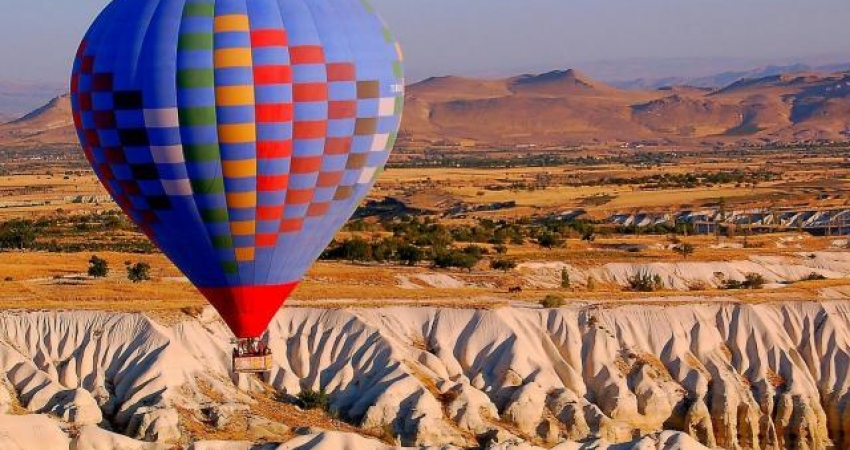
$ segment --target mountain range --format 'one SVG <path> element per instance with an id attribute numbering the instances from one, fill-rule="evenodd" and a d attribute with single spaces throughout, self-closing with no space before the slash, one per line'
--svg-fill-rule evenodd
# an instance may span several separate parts
<path id="1" fill-rule="evenodd" d="M 658 143 L 693 144 L 788 142 L 845 139 L 850 128 L 850 72 L 820 73 L 807 71 L 740 78 L 720 88 L 685 85 L 627 89 L 594 80 L 574 70 L 563 70 L 498 79 L 447 77 L 431 78 L 409 86 L 401 135 L 406 144 L 429 145 L 438 142 L 462 143 L 469 142 L 485 145 L 510 145 L 527 144 L 550 145 L 611 144 L 648 141 Z M 72 144 L 76 141 L 68 96 L 59 96 L 46 105 L 20 118 L 0 126 L 0 146 Z M 768 68 L 755 75 L 764 75 L 779 68 Z"/>

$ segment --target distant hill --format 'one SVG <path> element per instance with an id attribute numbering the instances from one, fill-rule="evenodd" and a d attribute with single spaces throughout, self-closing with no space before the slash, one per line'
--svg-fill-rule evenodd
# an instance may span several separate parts
<path id="1" fill-rule="evenodd" d="M 70 99 L 68 95 L 64 95 L 55 98 L 42 107 L 23 116 L 0 126 L 0 144 L 17 145 L 71 144 L 76 143 L 76 133 L 73 126 Z"/>
<path id="2" fill-rule="evenodd" d="M 739 79 L 719 89 L 684 86 L 675 86 L 658 89 L 624 89 L 597 81 L 574 70 L 564 70 L 499 79 L 479 79 L 455 77 L 431 78 L 409 86 L 402 130 L 403 143 L 426 145 L 442 142 L 499 145 L 535 144 L 542 145 L 616 144 L 635 142 L 675 143 L 692 145 L 730 143 L 794 142 L 816 140 L 844 140 L 850 127 L 850 73 L 843 72 L 828 74 L 805 72 Z M 24 146 L 75 143 L 68 96 L 59 96 L 43 107 L 9 123 L 0 125 L 0 145 Z"/>
<path id="3" fill-rule="evenodd" d="M 466 141 L 496 143 L 577 144 L 599 142 L 609 143 L 648 140 L 663 142 L 698 143 L 822 140 L 842 140 L 850 125 L 850 73 L 827 74 L 807 73 L 775 75 L 758 78 L 736 80 L 724 88 L 712 89 L 687 86 L 677 86 L 658 89 L 622 89 L 593 80 L 574 71 L 568 70 L 488 81 L 454 78 L 432 79 L 410 86 L 403 132 L 407 139 Z"/>
<path id="4" fill-rule="evenodd" d="M 639 78 L 631 80 L 611 82 L 612 85 L 626 89 L 656 89 L 669 86 L 679 86 L 683 85 L 708 88 L 722 88 L 741 79 L 756 79 L 790 73 L 810 72 L 831 73 L 846 71 L 850 70 L 850 62 L 826 65 L 814 66 L 805 64 L 771 65 L 751 70 L 727 71 L 707 76 L 688 77 Z"/>

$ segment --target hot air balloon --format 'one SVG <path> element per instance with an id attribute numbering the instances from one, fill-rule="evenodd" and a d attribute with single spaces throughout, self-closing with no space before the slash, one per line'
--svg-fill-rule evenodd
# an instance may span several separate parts
<path id="1" fill-rule="evenodd" d="M 209 300 L 239 340 L 254 344 L 301 279 L 370 190 L 388 158 L 398 132 L 404 89 L 401 50 L 387 28 L 365 0 L 113 0 L 92 25 L 78 49 L 71 80 L 73 114 L 81 145 L 96 174 L 120 207 Z"/>

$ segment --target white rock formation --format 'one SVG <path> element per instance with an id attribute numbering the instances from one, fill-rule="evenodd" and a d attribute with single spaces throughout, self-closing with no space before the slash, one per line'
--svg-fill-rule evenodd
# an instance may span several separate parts
<path id="1" fill-rule="evenodd" d="M 809 449 L 850 448 L 850 301 L 748 305 L 715 303 L 675 307 L 640 305 L 607 308 L 579 307 L 548 310 L 517 308 L 482 310 L 411 308 L 324 310 L 291 308 L 280 312 L 267 335 L 277 361 L 268 383 L 282 395 L 294 395 L 305 389 L 326 390 L 331 396 L 331 410 L 349 423 L 393 433 L 401 445 L 474 447 L 478 436 L 497 449 L 535 448 L 522 442 L 546 442 L 560 449 L 603 448 L 610 443 L 623 443 L 622 448 L 700 448 L 704 446 L 734 449 Z M 39 428 L 60 447 L 68 448 L 70 439 L 56 424 L 69 423 L 82 431 L 73 441 L 77 448 L 150 448 L 99 429 L 94 424 L 140 440 L 165 444 L 182 442 L 179 411 L 205 412 L 212 425 L 223 427 L 254 404 L 229 378 L 229 332 L 210 311 L 167 329 L 142 315 L 81 312 L 0 312 L 0 365 L 8 392 L 0 404 L 19 403 L 29 411 L 53 416 L 0 416 L 0 435 L 25 442 Z M 317 431 L 282 444 L 284 449 L 388 448 L 357 436 Z M 242 443 L 196 443 L 196 449 L 216 447 Z M 287 434 L 286 427 L 268 434 Z"/>
<path id="2" fill-rule="evenodd" d="M 562 270 L 567 269 L 573 286 L 581 286 L 586 284 L 588 278 L 592 277 L 597 281 L 628 287 L 630 277 L 646 274 L 660 277 L 666 289 L 685 291 L 721 287 L 726 280 L 744 280 L 747 274 L 754 273 L 763 276 L 767 283 L 776 287 L 800 281 L 814 274 L 831 279 L 850 278 L 850 252 L 813 252 L 797 254 L 793 256 L 752 256 L 749 260 L 708 262 L 702 261 L 663 262 L 649 263 L 611 263 L 596 267 L 581 269 L 559 262 L 528 262 L 519 265 L 517 269 L 522 276 L 526 285 L 533 288 L 553 289 L 560 287 Z"/>

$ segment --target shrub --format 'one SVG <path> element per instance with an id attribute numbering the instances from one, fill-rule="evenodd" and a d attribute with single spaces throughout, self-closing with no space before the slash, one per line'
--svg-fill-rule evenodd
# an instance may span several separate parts
<path id="1" fill-rule="evenodd" d="M 313 390 L 305 390 L 299 393 L 296 398 L 297 405 L 301 408 L 307 410 L 320 409 L 328 412 L 330 405 L 330 397 L 323 389 L 317 392 Z"/>
<path id="2" fill-rule="evenodd" d="M 766 283 L 766 281 L 762 275 L 755 273 L 747 273 L 744 281 L 736 280 L 727 280 L 723 282 L 723 288 L 728 290 L 751 289 L 761 289 Z"/>
<path id="3" fill-rule="evenodd" d="M 500 255 L 504 255 L 508 253 L 508 248 L 506 245 L 502 244 L 498 244 L 493 247 L 495 252 Z"/>
<path id="4" fill-rule="evenodd" d="M 588 291 L 595 291 L 597 286 L 596 285 L 596 281 L 595 277 L 591 276 L 587 278 L 587 283 L 586 287 Z"/>
<path id="5" fill-rule="evenodd" d="M 508 259 L 495 259 L 490 262 L 491 269 L 504 271 L 505 272 L 512 270 L 517 267 L 516 261 Z"/>
<path id="6" fill-rule="evenodd" d="M 658 274 L 653 275 L 648 272 L 643 272 L 634 275 L 628 279 L 629 289 L 636 292 L 652 292 L 660 290 L 663 288 L 663 282 L 661 278 Z"/>
<path id="7" fill-rule="evenodd" d="M 109 271 L 108 265 L 107 261 L 95 255 L 93 255 L 89 261 L 88 274 L 90 277 L 97 278 L 102 278 L 107 276 Z"/>
<path id="8" fill-rule="evenodd" d="M 744 287 L 750 289 L 761 289 L 766 283 L 766 281 L 762 275 L 755 273 L 749 273 L 745 276 Z"/>
<path id="9" fill-rule="evenodd" d="M 127 275 L 128 279 L 134 283 L 138 283 L 150 280 L 150 270 L 151 268 L 149 264 L 143 262 L 139 262 L 135 264 L 127 264 Z"/>
<path id="10" fill-rule="evenodd" d="M 828 280 L 826 279 L 828 278 L 823 275 L 816 272 L 812 272 L 801 280 L 802 281 L 817 281 Z"/>
<path id="11" fill-rule="evenodd" d="M 559 308 L 564 306 L 565 302 L 563 298 L 557 295 L 549 294 L 543 299 L 539 303 L 542 307 L 547 308 Z"/>

